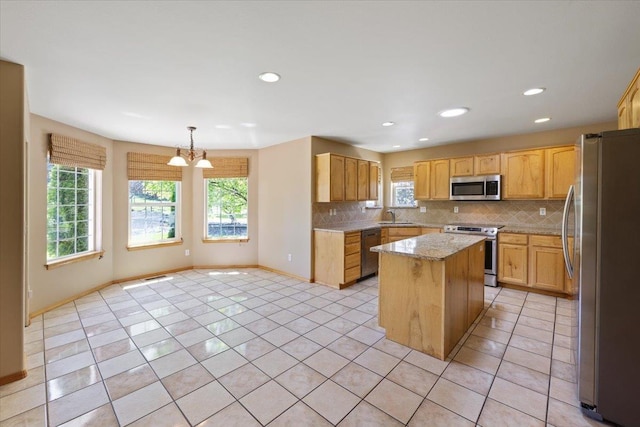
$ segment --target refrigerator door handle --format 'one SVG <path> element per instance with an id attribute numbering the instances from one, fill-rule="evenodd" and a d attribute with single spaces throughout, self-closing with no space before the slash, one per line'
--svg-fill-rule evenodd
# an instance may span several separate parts
<path id="1" fill-rule="evenodd" d="M 573 278 L 574 269 L 569 256 L 568 239 L 568 228 L 569 212 L 574 196 L 574 185 L 570 185 L 568 193 L 565 202 L 563 215 L 562 226 L 562 240 L 563 252 L 565 264 L 569 278 Z"/>

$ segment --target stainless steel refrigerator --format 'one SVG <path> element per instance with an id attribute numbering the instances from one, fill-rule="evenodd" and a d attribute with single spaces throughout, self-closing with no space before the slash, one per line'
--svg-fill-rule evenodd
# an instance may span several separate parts
<path id="1" fill-rule="evenodd" d="M 583 412 L 593 418 L 606 420 L 625 426 L 640 426 L 640 311 L 640 128 L 583 135 L 577 143 L 578 168 L 575 189 L 571 188 L 564 207 L 563 234 L 565 260 L 569 274 L 579 283 L 578 348 L 578 391 Z M 575 237 L 572 260 L 568 238 L 572 233 Z M 569 226 L 573 208 L 575 225 L 573 231 Z"/>

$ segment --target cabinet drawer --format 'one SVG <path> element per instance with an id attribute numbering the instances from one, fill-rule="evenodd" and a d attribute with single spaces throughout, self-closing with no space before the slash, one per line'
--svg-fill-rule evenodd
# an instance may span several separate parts
<path id="1" fill-rule="evenodd" d="M 502 243 L 515 244 L 526 245 L 528 242 L 528 235 L 524 234 L 504 233 L 499 233 L 499 242 Z"/>
<path id="2" fill-rule="evenodd" d="M 358 253 L 353 253 L 355 254 L 346 255 L 345 258 L 345 269 L 347 269 L 358 266 L 359 268 L 360 264 L 360 254 Z"/>
<path id="3" fill-rule="evenodd" d="M 413 227 L 391 227 L 388 232 L 389 237 L 396 236 L 417 236 L 421 234 L 421 228 Z"/>
<path id="4" fill-rule="evenodd" d="M 361 235 L 358 231 L 357 233 L 349 233 L 345 234 L 345 245 L 356 243 L 359 245 L 361 239 Z"/>
<path id="5" fill-rule="evenodd" d="M 345 269 L 345 278 L 344 276 L 345 283 L 353 281 L 359 279 L 360 277 L 361 270 L 360 269 L 360 265 L 358 265 L 358 266 L 347 269 Z"/>
<path id="6" fill-rule="evenodd" d="M 562 246 L 561 236 L 543 235 L 530 235 L 530 244 L 533 246 L 541 246 L 548 247 L 561 248 Z"/>
<path id="7" fill-rule="evenodd" d="M 360 242 L 356 242 L 358 243 L 354 243 L 346 245 L 345 246 L 345 256 L 353 254 L 357 254 L 359 257 L 360 249 Z"/>

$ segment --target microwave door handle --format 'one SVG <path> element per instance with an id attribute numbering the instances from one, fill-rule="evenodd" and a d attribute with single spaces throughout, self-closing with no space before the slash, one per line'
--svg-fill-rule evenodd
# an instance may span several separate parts
<path id="1" fill-rule="evenodd" d="M 574 269 L 569 256 L 568 245 L 568 225 L 569 213 L 570 207 L 574 197 L 574 186 L 570 185 L 568 193 L 565 202 L 562 223 L 562 241 L 563 253 L 565 264 L 569 278 L 573 278 Z"/>

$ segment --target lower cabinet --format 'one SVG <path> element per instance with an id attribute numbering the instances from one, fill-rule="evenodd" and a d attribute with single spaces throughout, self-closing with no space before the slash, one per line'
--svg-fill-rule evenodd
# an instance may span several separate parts
<path id="1" fill-rule="evenodd" d="M 503 283 L 529 287 L 533 290 L 540 290 L 558 293 L 573 294 L 574 290 L 571 281 L 566 274 L 561 237 L 551 235 L 533 235 L 509 233 L 500 233 L 498 240 L 498 281 Z"/>
<path id="2" fill-rule="evenodd" d="M 392 243 L 401 240 L 413 237 L 416 237 L 422 234 L 422 228 L 418 227 L 386 227 L 382 229 L 387 231 L 385 236 L 381 234 L 381 244 L 388 243 Z M 386 236 L 386 240 L 382 239 Z"/>
<path id="3" fill-rule="evenodd" d="M 341 289 L 350 285 L 360 278 L 361 268 L 360 260 L 361 252 L 361 231 L 347 233 L 326 231 L 314 231 L 314 280 L 319 283 L 327 285 L 336 288 Z"/>

